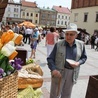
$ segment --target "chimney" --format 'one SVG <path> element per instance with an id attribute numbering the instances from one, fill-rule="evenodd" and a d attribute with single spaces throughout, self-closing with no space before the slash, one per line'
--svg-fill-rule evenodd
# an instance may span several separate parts
<path id="1" fill-rule="evenodd" d="M 61 8 L 63 6 L 60 5 L 59 7 Z"/>
<path id="2" fill-rule="evenodd" d="M 36 4 L 36 1 L 34 1 L 34 4 Z"/>

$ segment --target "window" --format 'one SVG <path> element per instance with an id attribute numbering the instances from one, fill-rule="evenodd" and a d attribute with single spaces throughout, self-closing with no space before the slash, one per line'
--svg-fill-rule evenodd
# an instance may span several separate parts
<path id="1" fill-rule="evenodd" d="M 16 8 L 14 8 L 14 12 L 16 12 Z"/>
<path id="2" fill-rule="evenodd" d="M 96 14 L 96 22 L 98 22 L 98 11 Z"/>
<path id="3" fill-rule="evenodd" d="M 36 14 L 36 17 L 38 17 L 38 14 Z"/>
<path id="4" fill-rule="evenodd" d="M 64 17 L 65 16 L 62 16 L 62 20 Z"/>
<path id="5" fill-rule="evenodd" d="M 17 7 L 16 12 L 18 12 L 18 8 Z"/>
<path id="6" fill-rule="evenodd" d="M 41 15 L 42 19 L 46 18 L 45 17 L 44 14 Z"/>
<path id="7" fill-rule="evenodd" d="M 51 25 L 50 24 L 50 21 L 47 21 L 47 26 Z"/>
<path id="8" fill-rule="evenodd" d="M 74 22 L 77 22 L 78 20 L 78 13 L 75 13 L 74 16 Z"/>
<path id="9" fill-rule="evenodd" d="M 27 16 L 29 16 L 29 13 L 27 13 Z"/>
<path id="10" fill-rule="evenodd" d="M 14 8 L 14 12 L 18 12 L 18 8 Z"/>
<path id="11" fill-rule="evenodd" d="M 55 19 L 55 15 L 51 15 L 52 19 Z"/>
<path id="12" fill-rule="evenodd" d="M 67 16 L 65 16 L 65 19 L 67 19 Z"/>
<path id="13" fill-rule="evenodd" d="M 88 17 L 88 13 L 84 13 L 84 22 L 87 22 Z"/>
<path id="14" fill-rule="evenodd" d="M 31 16 L 33 16 L 33 13 L 31 13 Z"/>
<path id="15" fill-rule="evenodd" d="M 10 12 L 10 8 L 8 8 L 8 12 Z"/>
<path id="16" fill-rule="evenodd" d="M 49 13 L 47 17 L 50 18 L 51 18 L 50 14 Z"/>
<path id="17" fill-rule="evenodd" d="M 58 15 L 58 18 L 60 18 L 60 15 Z"/>
<path id="18" fill-rule="evenodd" d="M 58 23 L 59 25 L 59 20 Z"/>
<path id="19" fill-rule="evenodd" d="M 67 25 L 67 22 L 65 20 L 65 25 Z"/>
<path id="20" fill-rule="evenodd" d="M 13 15 L 15 16 L 13 17 L 18 18 L 18 15 L 16 14 Z"/>
<path id="21" fill-rule="evenodd" d="M 37 24 L 37 20 L 35 20 L 36 25 Z"/>
<path id="22" fill-rule="evenodd" d="M 52 24 L 55 25 L 55 24 L 54 20 Z"/>
<path id="23" fill-rule="evenodd" d="M 63 21 L 61 21 L 61 25 L 63 25 Z"/>
<path id="24" fill-rule="evenodd" d="M 23 12 L 23 16 L 25 16 L 25 12 Z"/>
<path id="25" fill-rule="evenodd" d="M 8 14 L 8 17 L 10 17 L 10 14 Z"/>

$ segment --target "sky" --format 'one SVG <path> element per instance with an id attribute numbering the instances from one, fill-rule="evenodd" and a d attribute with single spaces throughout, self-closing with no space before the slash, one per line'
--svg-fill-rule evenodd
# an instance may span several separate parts
<path id="1" fill-rule="evenodd" d="M 54 6 L 52 5 L 60 6 L 61 5 L 63 7 L 68 7 L 70 10 L 71 6 L 71 1 L 73 0 L 26 0 L 24 1 L 28 1 L 32 2 L 36 1 L 36 2 L 38 5 L 38 7 L 44 7 L 48 8 L 46 7 L 52 8 Z M 14 0 L 15 2 L 19 2 L 21 0 Z"/>

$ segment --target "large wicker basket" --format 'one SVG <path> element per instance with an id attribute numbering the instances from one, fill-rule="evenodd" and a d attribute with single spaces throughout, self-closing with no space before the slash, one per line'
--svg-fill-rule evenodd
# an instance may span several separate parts
<path id="1" fill-rule="evenodd" d="M 0 98 L 17 98 L 18 84 L 18 72 L 17 71 L 12 74 L 1 79 L 0 80 Z"/>

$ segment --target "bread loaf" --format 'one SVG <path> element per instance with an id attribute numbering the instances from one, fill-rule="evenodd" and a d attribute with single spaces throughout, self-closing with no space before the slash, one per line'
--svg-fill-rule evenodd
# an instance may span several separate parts
<path id="1" fill-rule="evenodd" d="M 39 74 L 39 75 L 43 76 L 43 72 L 39 65 L 35 65 L 34 68 L 35 66 L 34 71 L 35 72 Z M 33 68 L 32 69 L 33 71 Z"/>
<path id="2" fill-rule="evenodd" d="M 24 66 L 23 65 L 24 69 L 28 70 L 28 69 L 32 70 L 32 71 L 37 73 L 42 76 L 43 76 L 43 72 L 40 66 L 36 64 L 35 65 L 31 64 L 26 65 L 28 66 Z"/>
<path id="3" fill-rule="evenodd" d="M 43 78 L 36 78 L 34 77 L 34 78 L 28 77 L 27 79 L 26 77 L 19 77 L 19 79 L 18 79 L 18 89 L 23 89 L 29 86 L 30 84 L 33 88 L 38 88 L 41 87 L 43 83 Z M 28 72 L 28 74 L 36 75 L 36 77 L 38 76 L 42 76 L 43 75 L 43 72 L 39 65 L 36 64 L 33 65 L 33 64 L 28 64 L 27 66 L 23 66 L 23 69 L 26 70 Z M 27 76 L 27 72 L 25 76 Z M 25 73 L 22 73 L 25 74 Z M 23 71 L 24 72 L 24 71 Z"/>
<path id="4" fill-rule="evenodd" d="M 34 88 L 38 88 L 42 86 L 43 82 L 43 79 L 39 78 L 41 79 L 33 78 L 23 78 L 19 77 L 18 82 L 18 89 L 23 89 L 29 86 L 30 85 Z"/>

